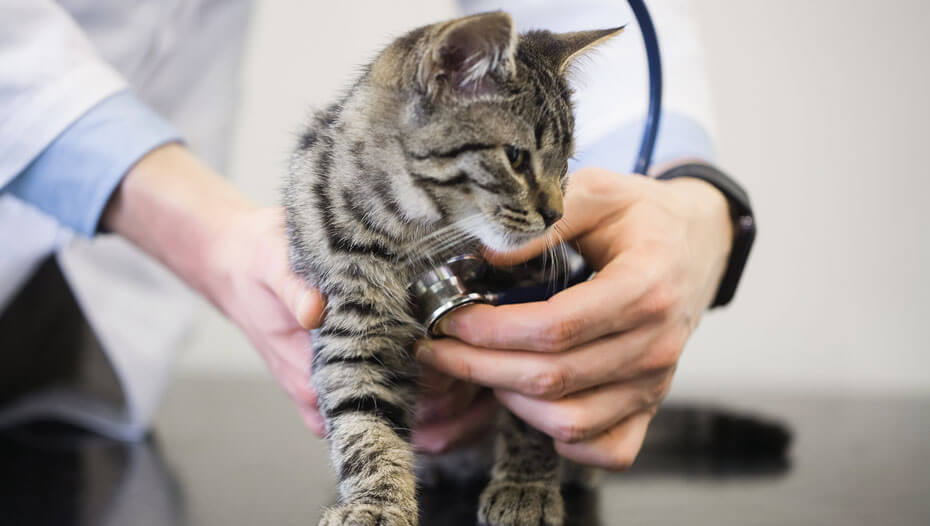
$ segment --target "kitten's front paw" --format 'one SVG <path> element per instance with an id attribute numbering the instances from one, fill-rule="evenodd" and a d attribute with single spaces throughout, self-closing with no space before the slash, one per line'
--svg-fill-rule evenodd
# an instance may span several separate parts
<path id="1" fill-rule="evenodd" d="M 400 507 L 386 507 L 359 503 L 357 504 L 347 504 L 335 506 L 327 509 L 319 523 L 319 526 L 417 526 L 416 513 L 404 513 Z"/>
<path id="2" fill-rule="evenodd" d="M 481 526 L 562 526 L 564 517 L 564 505 L 558 486 L 544 483 L 516 483 L 504 481 L 498 482 L 492 481 L 483 492 L 479 502 L 478 521 Z"/>

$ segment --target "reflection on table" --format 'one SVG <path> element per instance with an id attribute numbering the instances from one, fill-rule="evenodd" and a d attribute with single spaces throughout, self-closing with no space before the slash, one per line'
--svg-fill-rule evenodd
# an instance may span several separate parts
<path id="1" fill-rule="evenodd" d="M 327 462 L 324 443 L 310 437 L 293 416 L 286 400 L 266 384 L 198 380 L 197 385 L 184 381 L 171 397 L 151 438 L 139 444 L 120 444 L 56 424 L 41 424 L 0 432 L 0 525 L 161 525 L 314 524 L 322 507 L 333 501 L 334 484 Z M 759 401 L 760 412 L 788 421 L 798 440 L 787 456 L 780 454 L 787 442 L 778 425 L 751 417 L 741 436 L 732 417 L 674 405 L 660 411 L 647 444 L 632 470 L 608 477 L 597 492 L 576 489 L 564 492 L 569 525 L 674 524 L 689 520 L 694 524 L 796 524 L 813 523 L 875 524 L 876 517 L 898 517 L 902 524 L 930 524 L 928 473 L 930 447 L 926 440 L 930 411 L 928 401 Z M 481 485 L 422 489 L 422 525 L 473 525 Z M 896 436 L 880 436 L 890 421 L 895 422 Z"/>

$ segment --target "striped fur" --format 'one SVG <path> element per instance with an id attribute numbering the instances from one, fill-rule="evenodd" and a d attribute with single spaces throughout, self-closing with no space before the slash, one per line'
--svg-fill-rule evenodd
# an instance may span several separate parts
<path id="1" fill-rule="evenodd" d="M 339 101 L 316 115 L 298 141 L 283 194 L 294 269 L 327 295 L 325 322 L 314 338 L 313 381 L 326 422 L 333 463 L 340 476 L 340 503 L 325 512 L 321 525 L 417 525 L 414 456 L 408 441 L 417 386 L 417 369 L 409 349 L 425 332 L 413 317 L 407 288 L 413 276 L 438 259 L 476 249 L 479 244 L 506 250 L 545 233 L 560 212 L 567 160 L 572 150 L 573 121 L 568 84 L 562 74 L 565 60 L 587 44 L 575 34 L 565 37 L 541 31 L 516 37 L 508 14 L 489 13 L 420 28 L 400 38 L 381 53 Z M 505 434 L 504 442 L 528 446 L 526 454 L 558 463 L 550 442 L 522 425 Z M 515 480 L 505 446 L 494 470 L 512 484 L 551 488 L 557 481 L 549 471 Z M 546 524 L 560 522 L 561 506 L 551 499 L 552 517 Z M 521 507 L 502 497 L 492 507 Z M 609 33 L 591 32 L 588 44 Z M 492 524 L 524 524 L 488 519 Z M 536 437 L 520 443 L 520 436 Z"/>

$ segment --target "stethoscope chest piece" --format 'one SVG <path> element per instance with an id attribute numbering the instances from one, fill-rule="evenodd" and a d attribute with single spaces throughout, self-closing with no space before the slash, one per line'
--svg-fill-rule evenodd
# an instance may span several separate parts
<path id="1" fill-rule="evenodd" d="M 561 274 L 547 284 L 544 279 L 534 284 L 523 283 L 536 274 L 529 269 L 519 269 L 515 272 L 508 272 L 503 280 L 499 271 L 489 266 L 480 256 L 472 254 L 453 257 L 440 265 L 421 274 L 414 280 L 410 288 L 412 300 L 416 306 L 418 317 L 430 336 L 440 336 L 436 331 L 440 320 L 446 315 L 464 306 L 475 303 L 494 304 L 510 304 L 544 300 L 563 288 L 579 283 L 592 275 L 593 269 L 588 268 L 581 256 L 569 250 L 561 267 Z M 649 71 L 649 106 L 638 155 L 633 169 L 633 173 L 646 174 L 651 163 L 661 114 L 662 80 L 662 69 L 656 32 L 643 0 L 627 0 L 639 24 L 645 46 Z M 561 284 L 557 288 L 550 284 Z"/>
<path id="2" fill-rule="evenodd" d="M 440 265 L 430 269 L 417 277 L 411 287 L 414 303 L 417 307 L 419 319 L 431 336 L 440 336 L 436 331 L 440 319 L 458 308 L 475 303 L 491 303 L 482 287 L 481 280 L 487 270 L 487 263 L 475 255 L 462 255 L 450 259 Z"/>

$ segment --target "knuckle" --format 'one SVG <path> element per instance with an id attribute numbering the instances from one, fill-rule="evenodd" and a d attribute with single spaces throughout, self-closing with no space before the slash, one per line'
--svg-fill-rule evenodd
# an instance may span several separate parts
<path id="1" fill-rule="evenodd" d="M 476 379 L 474 370 L 471 363 L 467 360 L 463 359 L 459 359 L 455 368 L 458 372 L 459 378 L 463 380 L 468 383 L 475 383 Z"/>
<path id="2" fill-rule="evenodd" d="M 674 308 L 678 303 L 678 293 L 673 287 L 663 284 L 654 286 L 641 300 L 640 308 L 645 317 L 650 318 L 661 318 L 667 316 Z"/>
<path id="3" fill-rule="evenodd" d="M 655 383 L 651 392 L 651 406 L 655 406 L 659 404 L 663 401 L 670 390 L 672 382 L 674 366 L 670 372 L 662 377 L 661 380 Z"/>
<path id="4" fill-rule="evenodd" d="M 672 375 L 671 371 L 667 374 L 665 374 L 655 381 L 650 383 L 640 392 L 638 409 L 647 409 L 651 411 L 658 406 L 662 402 L 669 391 L 671 386 Z"/>
<path id="5" fill-rule="evenodd" d="M 553 438 L 559 442 L 570 443 L 575 443 L 586 439 L 591 435 L 592 427 L 581 419 L 575 415 L 567 414 L 558 420 L 552 430 Z"/>
<path id="6" fill-rule="evenodd" d="M 683 347 L 676 338 L 663 338 L 653 345 L 644 364 L 645 369 L 651 371 L 667 370 L 676 366 Z"/>
<path id="7" fill-rule="evenodd" d="M 578 319 L 571 317 L 566 317 L 553 320 L 547 323 L 545 327 L 539 332 L 538 341 L 540 349 L 544 351 L 555 352 L 565 350 L 570 347 L 577 337 L 581 329 L 581 324 Z"/>
<path id="8" fill-rule="evenodd" d="M 629 448 L 618 448 L 609 454 L 603 467 L 608 470 L 614 472 L 619 472 L 628 470 L 634 463 L 637 455 L 637 451 L 630 450 Z"/>
<path id="9" fill-rule="evenodd" d="M 559 424 L 553 429 L 554 438 L 560 442 L 569 443 L 575 443 L 585 439 L 588 435 L 589 431 L 588 428 L 569 422 Z"/>
<path id="10" fill-rule="evenodd" d="M 565 394 L 567 382 L 567 376 L 565 370 L 558 366 L 549 366 L 547 365 L 532 374 L 529 379 L 524 394 L 528 396 L 542 398 L 560 398 Z"/>

